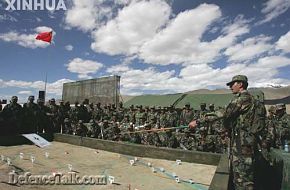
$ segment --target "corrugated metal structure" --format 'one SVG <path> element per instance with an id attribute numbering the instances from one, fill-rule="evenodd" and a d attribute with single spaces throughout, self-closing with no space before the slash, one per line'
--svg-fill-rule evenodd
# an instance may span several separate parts
<path id="1" fill-rule="evenodd" d="M 89 99 L 89 101 L 93 103 L 97 103 L 99 102 L 103 104 L 113 104 L 113 103 L 117 105 L 119 103 L 120 91 L 120 76 L 113 75 L 115 76 L 111 76 L 93 79 L 73 82 L 63 84 L 63 91 L 62 98 L 64 101 L 68 101 L 71 103 L 77 102 L 75 101 L 81 102 L 85 99 Z"/>

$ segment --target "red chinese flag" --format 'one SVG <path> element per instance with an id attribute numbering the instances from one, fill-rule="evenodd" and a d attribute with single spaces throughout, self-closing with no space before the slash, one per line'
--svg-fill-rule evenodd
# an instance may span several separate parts
<path id="1" fill-rule="evenodd" d="M 36 38 L 38 40 L 40 40 L 46 42 L 51 43 L 52 39 L 52 31 L 50 32 L 43 32 L 38 34 Z"/>

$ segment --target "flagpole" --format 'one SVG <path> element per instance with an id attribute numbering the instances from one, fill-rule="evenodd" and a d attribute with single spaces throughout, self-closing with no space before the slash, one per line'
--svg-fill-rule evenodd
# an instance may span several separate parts
<path id="1" fill-rule="evenodd" d="M 51 45 L 53 35 L 53 31 L 51 28 L 51 31 L 47 32 L 42 32 L 37 35 L 35 39 L 38 40 L 39 40 L 49 43 Z M 44 97 L 44 102 L 45 100 L 46 95 L 47 81 L 47 73 L 46 71 L 45 82 Z"/>
<path id="2" fill-rule="evenodd" d="M 45 101 L 46 94 L 47 82 L 47 73 L 46 71 L 45 82 L 44 95 L 44 103 Z"/>

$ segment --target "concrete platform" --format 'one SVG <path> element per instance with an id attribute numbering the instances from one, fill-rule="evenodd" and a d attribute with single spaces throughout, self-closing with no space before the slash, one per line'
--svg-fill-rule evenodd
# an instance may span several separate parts
<path id="1" fill-rule="evenodd" d="M 200 164 L 187 162 L 182 162 L 181 166 L 174 161 L 142 157 L 137 157 L 137 160 L 133 166 L 128 162 L 136 157 L 106 151 L 98 149 L 88 148 L 54 141 L 51 146 L 44 149 L 39 148 L 34 145 L 4 146 L 0 146 L 0 154 L 11 159 L 12 165 L 8 166 L 7 161 L 0 161 L 0 189 L 94 189 L 109 190 L 113 189 L 128 190 L 192 190 L 204 190 L 209 188 L 217 168 L 217 166 L 213 165 Z M 95 175 L 115 176 L 115 182 L 111 185 L 108 180 L 106 185 L 20 185 L 18 184 L 14 185 L 8 184 L 9 178 L 8 173 L 14 170 L 19 175 L 29 172 L 33 175 L 51 175 L 54 173 L 68 174 L 69 170 L 68 164 L 72 165 L 72 171 L 81 177 L 85 175 Z M 173 176 L 174 172 L 179 178 L 181 183 L 177 183 Z M 30 159 L 31 155 L 35 156 L 35 161 L 33 165 Z M 192 179 L 195 183 L 190 185 L 188 179 Z M 24 154 L 24 159 L 20 159 L 20 152 Z M 45 152 L 49 152 L 49 157 L 45 158 Z M 154 167 L 157 173 L 151 172 Z M 147 166 L 150 161 L 152 167 Z M 161 171 L 163 167 L 165 172 Z"/>

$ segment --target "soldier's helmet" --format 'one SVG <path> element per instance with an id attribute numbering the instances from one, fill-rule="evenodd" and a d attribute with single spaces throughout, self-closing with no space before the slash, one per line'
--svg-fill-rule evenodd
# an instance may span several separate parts
<path id="1" fill-rule="evenodd" d="M 134 105 L 130 105 L 130 108 L 134 108 Z"/>
<path id="2" fill-rule="evenodd" d="M 96 122 L 92 119 L 88 122 L 90 123 L 94 123 Z"/>
<path id="3" fill-rule="evenodd" d="M 81 124 L 84 122 L 81 120 L 79 120 L 78 123 Z"/>
<path id="4" fill-rule="evenodd" d="M 129 114 L 125 114 L 124 116 L 125 118 L 129 118 Z"/>
<path id="5" fill-rule="evenodd" d="M 64 121 L 64 123 L 69 123 L 70 122 L 69 118 L 65 118 Z"/>
<path id="6" fill-rule="evenodd" d="M 209 107 L 214 107 L 216 105 L 212 104 L 209 104 Z"/>
<path id="7" fill-rule="evenodd" d="M 150 108 L 151 110 L 155 110 L 155 106 L 151 106 Z"/>
<path id="8" fill-rule="evenodd" d="M 231 81 L 226 84 L 227 86 L 231 86 L 236 82 L 244 82 L 248 83 L 248 79 L 247 76 L 243 75 L 237 75 L 233 77 Z"/>
<path id="9" fill-rule="evenodd" d="M 62 100 L 60 100 L 59 103 L 64 103 L 64 101 Z"/>
<path id="10" fill-rule="evenodd" d="M 51 97 L 50 102 L 55 102 L 55 100 L 56 99 L 52 98 Z"/>
<path id="11" fill-rule="evenodd" d="M 185 105 L 185 107 L 190 107 L 190 103 L 188 101 Z"/>

